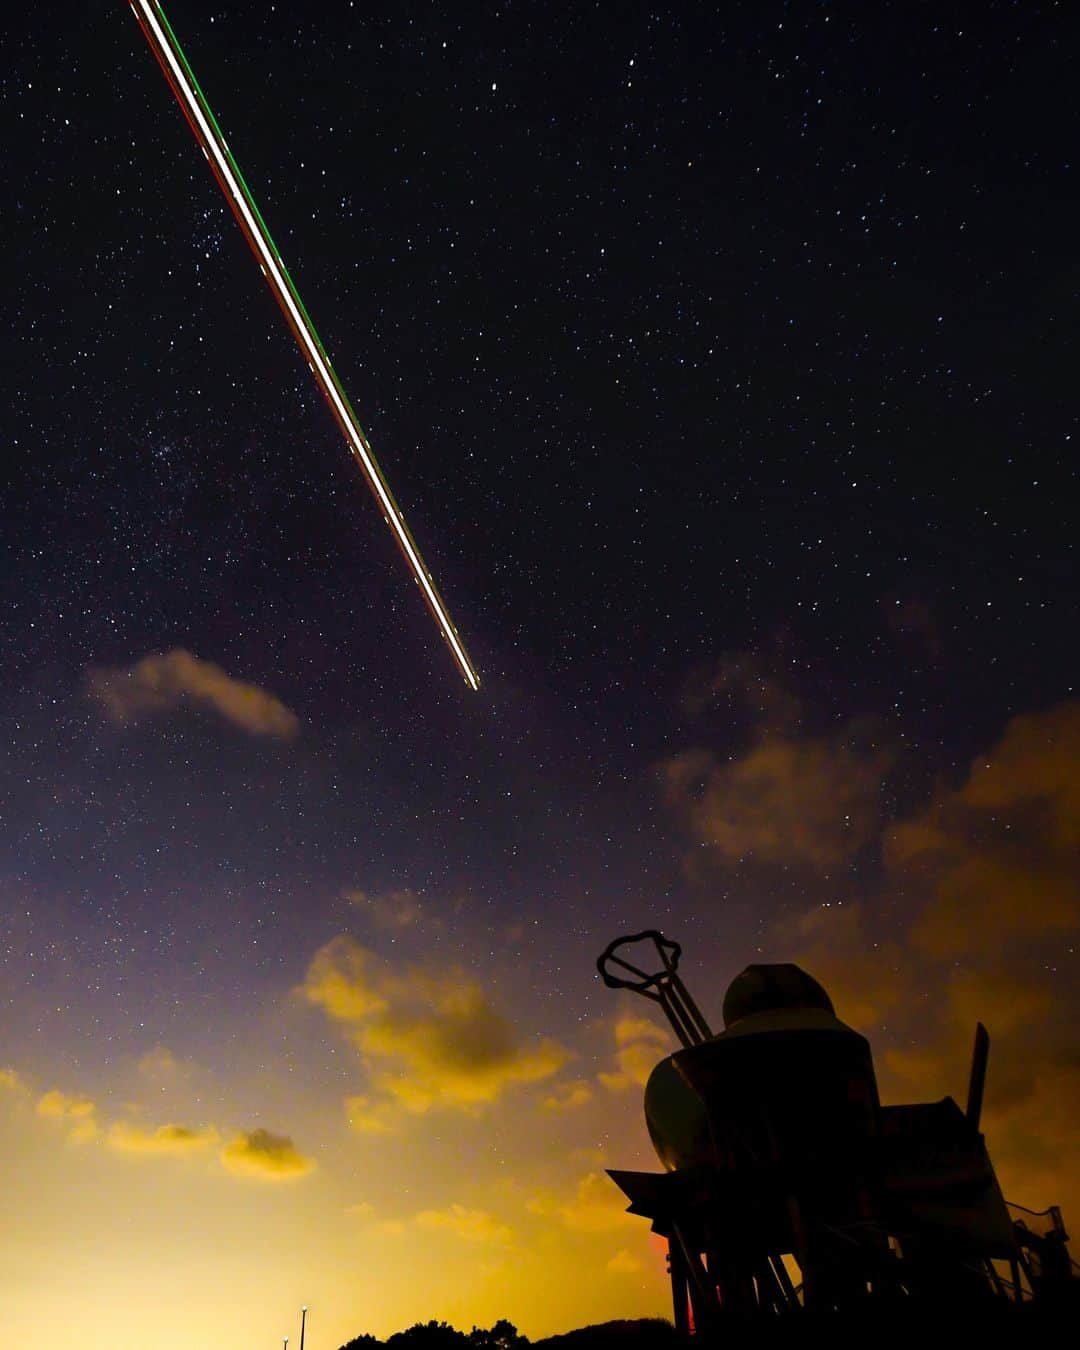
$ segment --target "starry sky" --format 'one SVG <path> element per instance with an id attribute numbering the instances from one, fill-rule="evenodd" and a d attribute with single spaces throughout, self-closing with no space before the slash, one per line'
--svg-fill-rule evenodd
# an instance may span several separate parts
<path id="1" fill-rule="evenodd" d="M 962 1095 L 975 1018 L 994 1036 L 984 1121 L 1008 1197 L 1037 1208 L 1080 1197 L 1064 1163 L 1080 1109 L 1075 956 L 1080 798 L 1073 529 L 1078 198 L 1074 15 L 1065 4 L 692 3 L 675 5 L 169 3 L 170 17 L 481 674 L 478 694 L 463 685 L 127 5 L 118 2 L 6 15 L 4 202 L 5 281 L 0 800 L 0 1299 L 13 1343 L 101 1350 L 272 1345 L 308 1302 L 311 1350 L 437 1316 L 467 1327 L 506 1315 L 531 1336 L 668 1309 L 662 1257 L 601 1169 L 655 1166 L 640 1114 L 640 1083 L 673 1039 L 645 1004 L 602 988 L 592 963 L 616 934 L 658 926 L 685 944 L 685 979 L 716 1027 L 724 985 L 750 960 L 800 960 L 830 988 L 840 1016 L 870 1036 L 887 1100 Z"/>

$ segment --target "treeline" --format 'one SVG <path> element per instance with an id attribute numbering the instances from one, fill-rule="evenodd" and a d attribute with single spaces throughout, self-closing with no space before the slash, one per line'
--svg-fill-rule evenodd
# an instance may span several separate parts
<path id="1" fill-rule="evenodd" d="M 677 1339 L 673 1325 L 662 1319 L 646 1319 L 606 1322 L 531 1342 L 509 1320 L 501 1319 L 488 1329 L 475 1327 L 466 1334 L 446 1322 L 432 1321 L 416 1324 L 382 1341 L 370 1334 L 361 1334 L 348 1342 L 339 1350 L 524 1350 L 527 1346 L 534 1350 L 672 1350 Z"/>

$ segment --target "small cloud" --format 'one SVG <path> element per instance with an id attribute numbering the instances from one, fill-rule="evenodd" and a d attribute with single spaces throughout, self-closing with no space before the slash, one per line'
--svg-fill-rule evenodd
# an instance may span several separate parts
<path id="1" fill-rule="evenodd" d="M 359 1133 L 366 1134 L 385 1134 L 393 1130 L 394 1116 L 392 1108 L 384 1101 L 375 1102 L 371 1097 L 363 1095 L 352 1095 L 345 1100 L 345 1108 L 350 1127 Z"/>
<path id="2" fill-rule="evenodd" d="M 582 1079 L 573 1082 L 558 1085 L 553 1093 L 544 1100 L 544 1108 L 552 1112 L 561 1113 L 576 1110 L 588 1104 L 593 1098 L 593 1091 L 590 1085 Z"/>
<path id="3" fill-rule="evenodd" d="M 189 1072 L 189 1066 L 175 1056 L 168 1048 L 159 1045 L 141 1057 L 137 1066 L 140 1075 L 153 1084 L 170 1083 L 187 1076 Z"/>
<path id="4" fill-rule="evenodd" d="M 374 1015 L 384 1013 L 388 1007 L 387 998 L 376 988 L 379 978 L 373 954 L 352 939 L 343 936 L 333 940 L 317 951 L 308 968 L 302 991 L 308 1002 L 321 1007 L 330 1020 L 341 1023 L 360 1023 Z"/>
<path id="5" fill-rule="evenodd" d="M 221 1161 L 228 1170 L 236 1174 L 270 1181 L 293 1180 L 308 1174 L 314 1169 L 314 1163 L 299 1152 L 290 1138 L 274 1134 L 260 1128 L 249 1132 L 242 1132 L 229 1141 L 221 1151 Z"/>
<path id="6" fill-rule="evenodd" d="M 295 714 L 273 695 L 252 684 L 235 679 L 213 663 L 201 659 L 183 649 L 147 656 L 129 668 L 90 669 L 87 678 L 88 691 L 111 720 L 121 725 L 172 712 L 187 700 L 213 709 L 228 722 L 253 736 L 292 740 L 301 726 Z"/>
<path id="7" fill-rule="evenodd" d="M 567 1228 L 577 1232 L 598 1233 L 618 1230 L 626 1225 L 627 1217 L 620 1193 L 608 1177 L 599 1171 L 591 1171 L 579 1180 L 571 1197 L 564 1199 L 550 1193 L 534 1196 L 527 1204 L 528 1211 L 538 1216 L 554 1218 Z"/>
<path id="8" fill-rule="evenodd" d="M 379 930 L 392 932 L 419 927 L 442 927 L 441 923 L 426 913 L 425 909 L 416 893 L 409 889 L 399 889 L 375 894 L 356 889 L 344 891 L 344 898 Z"/>
<path id="9" fill-rule="evenodd" d="M 803 709 L 802 700 L 791 690 L 783 675 L 777 675 L 778 660 L 767 661 L 751 652 L 729 652 L 713 663 L 694 672 L 687 681 L 683 695 L 684 708 L 691 717 L 698 717 L 713 707 L 721 707 L 728 722 L 739 713 L 759 731 L 790 731 L 799 725 Z"/>
<path id="10" fill-rule="evenodd" d="M 361 1132 L 386 1132 L 396 1111 L 419 1115 L 434 1109 L 476 1110 L 493 1102 L 509 1088 L 550 1078 L 567 1061 L 568 1053 L 553 1041 L 525 1042 L 513 1024 L 489 1004 L 482 986 L 462 973 L 411 967 L 400 973 L 387 968 L 351 937 L 341 936 L 320 949 L 311 962 L 301 993 L 308 1001 L 321 1008 L 331 1020 L 343 1024 L 360 1052 L 373 1091 L 348 1100 L 349 1117 Z"/>
<path id="11" fill-rule="evenodd" d="M 27 1090 L 16 1070 L 8 1068 L 0 1069 L 0 1090 L 21 1094 L 24 1094 Z"/>
<path id="12" fill-rule="evenodd" d="M 415 1226 L 424 1230 L 449 1232 L 466 1242 L 507 1247 L 512 1241 L 512 1231 L 487 1211 L 467 1208 L 458 1203 L 454 1203 L 444 1210 L 426 1210 L 417 1214 L 414 1219 Z"/>
<path id="13" fill-rule="evenodd" d="M 775 864 L 800 864 L 821 871 L 849 861 L 876 835 L 880 817 L 879 799 L 882 780 L 891 757 L 879 749 L 864 749 L 841 738 L 793 738 L 779 735 L 767 737 L 736 759 L 722 758 L 705 749 L 688 750 L 667 761 L 662 768 L 666 797 L 696 839 L 730 863 L 748 858 Z"/>
<path id="14" fill-rule="evenodd" d="M 659 1059 L 671 1051 L 671 1034 L 649 1019 L 633 1015 L 623 1015 L 616 1020 L 613 1030 L 616 1045 L 615 1070 L 598 1073 L 598 1080 L 608 1091 L 621 1092 L 635 1086 L 643 1086 Z"/>
<path id="15" fill-rule="evenodd" d="M 204 1150 L 217 1144 L 220 1138 L 218 1132 L 212 1128 L 198 1130 L 175 1124 L 166 1124 L 153 1129 L 145 1129 L 127 1122 L 120 1121 L 113 1124 L 108 1131 L 107 1140 L 110 1147 L 119 1152 L 149 1155 L 162 1155 L 183 1156 Z"/>
<path id="16" fill-rule="evenodd" d="M 749 860 L 776 865 L 799 865 L 822 872 L 849 861 L 878 836 L 881 784 L 894 756 L 874 743 L 867 727 L 854 722 L 825 736 L 804 733 L 802 700 L 792 690 L 779 652 L 771 662 L 749 652 L 728 653 L 694 678 L 684 698 L 688 713 L 696 717 L 714 707 L 722 708 L 722 750 L 690 748 L 660 764 L 660 773 L 667 801 L 693 839 L 711 852 L 704 856 L 730 866 Z M 740 754 L 729 753 L 733 726 L 744 732 L 749 744 Z M 700 849 L 693 857 L 693 867 L 701 867 Z"/>
<path id="17" fill-rule="evenodd" d="M 625 1249 L 620 1249 L 606 1264 L 605 1268 L 608 1273 L 616 1275 L 630 1275 L 638 1273 L 644 1268 L 642 1262 Z"/>
<path id="18" fill-rule="evenodd" d="M 62 1121 L 68 1126 L 68 1139 L 75 1142 L 85 1141 L 95 1137 L 98 1132 L 95 1103 L 88 1098 L 80 1096 L 70 1096 L 52 1088 L 39 1099 L 36 1106 L 37 1114 L 44 1118 Z"/>
<path id="19" fill-rule="evenodd" d="M 344 1212 L 348 1216 L 365 1222 L 374 1219 L 376 1212 L 375 1208 L 369 1201 L 362 1201 L 346 1206 Z"/>

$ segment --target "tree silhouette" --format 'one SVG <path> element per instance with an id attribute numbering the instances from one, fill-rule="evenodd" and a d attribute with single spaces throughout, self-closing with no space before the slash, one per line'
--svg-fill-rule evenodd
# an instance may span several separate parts
<path id="1" fill-rule="evenodd" d="M 471 1346 L 476 1350 L 524 1350 L 530 1344 L 527 1337 L 519 1333 L 515 1325 L 506 1319 L 499 1319 L 491 1328 L 486 1330 L 474 1326 L 468 1337 Z"/>
<path id="2" fill-rule="evenodd" d="M 434 1320 L 425 1323 L 419 1323 L 392 1335 L 384 1342 L 369 1334 L 361 1334 L 343 1345 L 339 1350 L 526 1350 L 530 1343 L 508 1319 L 500 1319 L 489 1329 L 474 1327 L 467 1335 L 447 1323 Z"/>

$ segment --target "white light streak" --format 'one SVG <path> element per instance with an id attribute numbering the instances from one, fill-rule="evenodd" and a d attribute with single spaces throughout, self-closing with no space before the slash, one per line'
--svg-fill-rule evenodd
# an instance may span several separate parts
<path id="1" fill-rule="evenodd" d="M 258 263 L 288 319 L 308 363 L 343 430 L 350 449 L 361 468 L 447 642 L 467 683 L 476 691 L 480 682 L 421 556 L 391 496 L 367 439 L 338 387 L 337 381 L 307 319 L 298 304 L 265 228 L 252 208 L 229 158 L 225 141 L 205 114 L 184 64 L 178 59 L 171 36 L 159 18 L 160 6 L 150 0 L 129 0 L 171 82 L 200 141 L 203 152 L 228 190 L 232 205 L 255 251 Z"/>

